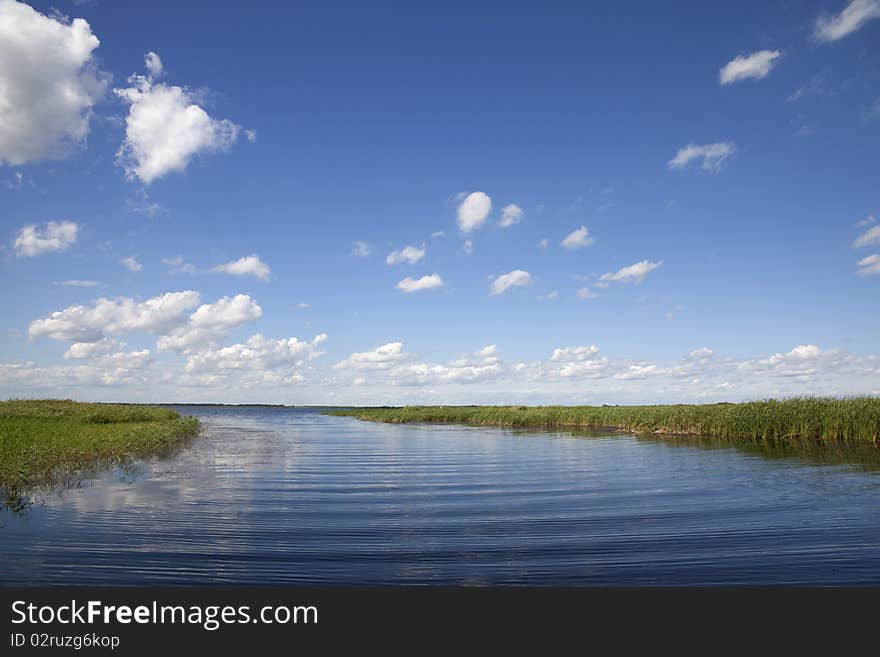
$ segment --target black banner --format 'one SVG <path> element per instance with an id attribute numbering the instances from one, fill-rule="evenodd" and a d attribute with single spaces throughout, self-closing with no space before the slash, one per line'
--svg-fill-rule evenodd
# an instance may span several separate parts
<path id="1" fill-rule="evenodd" d="M 876 589 L 597 589 L 343 588 L 1 588 L 4 629 L 2 654 L 42 651 L 81 653 L 152 654 L 190 650 L 277 652 L 276 648 L 320 649 L 408 647 L 415 651 L 430 647 L 465 647 L 476 638 L 499 645 L 546 647 L 576 640 L 584 650 L 610 640 L 618 651 L 650 647 L 767 648 L 770 642 L 789 649 L 798 644 L 814 649 L 823 646 L 838 652 L 870 636 L 876 622 Z"/>

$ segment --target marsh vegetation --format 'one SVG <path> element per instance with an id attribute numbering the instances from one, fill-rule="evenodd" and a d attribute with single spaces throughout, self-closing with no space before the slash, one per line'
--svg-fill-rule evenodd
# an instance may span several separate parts
<path id="1" fill-rule="evenodd" d="M 365 420 L 395 423 L 453 423 L 483 426 L 606 429 L 637 433 L 703 436 L 729 439 L 851 441 L 877 444 L 880 439 L 880 398 L 872 397 L 835 398 L 825 397 L 803 397 L 780 400 L 692 405 L 602 406 L 417 406 L 349 409 L 329 411 L 331 415 L 350 416 Z"/>
<path id="2" fill-rule="evenodd" d="M 8 496 L 31 486 L 51 484 L 63 479 L 73 472 L 103 463 L 114 464 L 169 448 L 184 438 L 198 432 L 199 422 L 195 418 L 182 416 L 174 410 L 152 406 L 113 404 L 84 403 L 67 400 L 22 400 L 0 401 L 0 487 Z"/>

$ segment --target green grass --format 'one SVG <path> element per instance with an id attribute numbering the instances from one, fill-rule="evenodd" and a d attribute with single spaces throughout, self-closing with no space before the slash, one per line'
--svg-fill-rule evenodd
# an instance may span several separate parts
<path id="1" fill-rule="evenodd" d="M 0 400 L 0 487 L 8 493 L 43 484 L 49 484 L 78 470 L 102 463 L 122 462 L 133 457 L 146 455 L 171 447 L 185 437 L 198 432 L 199 424 L 195 418 L 181 416 L 173 410 L 150 406 L 83 403 L 66 400 Z"/>
<path id="2" fill-rule="evenodd" d="M 618 406 L 420 406 L 369 408 L 329 411 L 329 415 L 350 416 L 365 420 L 399 423 L 453 423 L 484 426 L 607 429 L 637 433 L 690 435 L 735 439 L 769 440 L 810 439 L 825 441 L 853 441 L 878 443 L 880 439 L 880 398 L 861 397 L 845 398 L 804 397 L 781 400 L 768 400 L 734 404 Z"/>

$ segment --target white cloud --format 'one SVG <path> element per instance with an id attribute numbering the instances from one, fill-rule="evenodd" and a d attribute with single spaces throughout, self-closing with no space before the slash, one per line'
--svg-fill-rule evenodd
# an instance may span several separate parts
<path id="1" fill-rule="evenodd" d="M 556 300 L 559 296 L 558 291 L 552 291 L 543 295 L 538 295 L 537 300 L 541 301 L 552 300 Z"/>
<path id="2" fill-rule="evenodd" d="M 203 347 L 220 339 L 230 330 L 262 316 L 262 309 L 249 295 L 239 294 L 232 297 L 224 297 L 213 303 L 200 305 L 190 316 L 186 324 L 175 327 L 159 338 L 157 345 L 158 351 L 182 351 L 186 352 Z"/>
<path id="3" fill-rule="evenodd" d="M 165 213 L 169 209 L 152 200 L 147 191 L 143 188 L 136 191 L 133 197 L 126 200 L 126 208 L 129 212 L 146 216 L 153 217 Z"/>
<path id="4" fill-rule="evenodd" d="M 56 285 L 67 287 L 95 287 L 101 284 L 98 281 L 88 280 L 71 279 L 53 283 Z"/>
<path id="5" fill-rule="evenodd" d="M 360 257 L 365 257 L 369 256 L 372 252 L 371 247 L 366 243 L 362 241 L 357 241 L 353 243 L 352 251 L 352 255 Z"/>
<path id="6" fill-rule="evenodd" d="M 436 273 L 423 276 L 417 279 L 406 277 L 397 283 L 396 288 L 406 293 L 410 293 L 418 291 L 433 289 L 443 286 L 444 282 L 441 276 Z"/>
<path id="7" fill-rule="evenodd" d="M 181 255 L 173 258 L 164 258 L 160 261 L 169 268 L 169 272 L 175 274 L 194 274 L 198 271 L 194 264 L 185 262 Z"/>
<path id="8" fill-rule="evenodd" d="M 224 273 L 236 276 L 254 276 L 263 281 L 268 281 L 271 275 L 271 269 L 267 264 L 260 260 L 259 256 L 255 254 L 214 267 L 211 271 L 219 273 Z"/>
<path id="9" fill-rule="evenodd" d="M 469 233 L 478 228 L 484 223 L 490 212 L 492 205 L 491 198 L 483 192 L 477 191 L 469 194 L 462 200 L 457 209 L 457 223 L 462 232 Z"/>
<path id="10" fill-rule="evenodd" d="M 444 364 L 418 363 L 394 366 L 389 372 L 392 382 L 399 385 L 434 385 L 448 383 L 472 383 L 493 378 L 500 374 L 503 370 L 503 366 L 499 359 L 496 345 L 489 345 L 474 353 Z"/>
<path id="11" fill-rule="evenodd" d="M 442 231 L 436 231 L 431 234 L 431 238 L 434 239 L 445 237 L 446 234 L 445 231 L 440 230 Z"/>
<path id="12" fill-rule="evenodd" d="M 594 239 L 589 234 L 587 227 L 581 225 L 581 227 L 572 231 L 563 239 L 561 243 L 564 248 L 574 250 L 588 246 L 594 243 Z"/>
<path id="13" fill-rule="evenodd" d="M 78 18 L 69 23 L 39 13 L 26 4 L 9 0 L 0 1 L 0 163 L 15 165 L 65 157 L 74 146 L 82 144 L 88 135 L 92 108 L 104 94 L 106 86 L 105 76 L 99 72 L 92 55 L 100 43 L 86 21 Z"/>
<path id="14" fill-rule="evenodd" d="M 195 155 L 226 150 L 237 140 L 240 127 L 227 119 L 219 120 L 213 118 L 195 102 L 194 95 L 182 87 L 158 83 L 151 76 L 133 75 L 128 79 L 132 87 L 115 89 L 113 93 L 131 105 L 126 120 L 126 135 L 117 157 L 125 169 L 127 177 L 148 184 L 172 172 L 183 172 Z"/>
<path id="15" fill-rule="evenodd" d="M 542 239 L 538 241 L 537 246 L 542 249 L 546 249 L 548 248 L 550 244 L 550 240 L 547 238 L 542 238 Z"/>
<path id="16" fill-rule="evenodd" d="M 473 241 L 468 239 L 464 241 L 462 247 L 461 252 L 465 255 L 472 255 L 473 251 Z"/>
<path id="17" fill-rule="evenodd" d="M 880 244 L 880 225 L 877 225 L 870 228 L 857 238 L 853 243 L 853 247 L 858 248 L 876 244 Z"/>
<path id="18" fill-rule="evenodd" d="M 724 162 L 736 152 L 735 144 L 731 142 L 720 142 L 710 144 L 698 145 L 690 143 L 679 149 L 675 157 L 667 163 L 669 168 L 678 169 L 685 168 L 691 161 L 702 158 L 702 169 L 717 173 L 721 169 Z"/>
<path id="19" fill-rule="evenodd" d="M 499 226 L 504 228 L 512 226 L 520 222 L 525 213 L 517 204 L 507 204 L 502 210 L 501 218 L 498 223 Z"/>
<path id="20" fill-rule="evenodd" d="M 710 348 L 706 347 L 702 347 L 689 352 L 688 357 L 692 359 L 705 359 L 710 358 L 714 355 L 714 351 Z"/>
<path id="21" fill-rule="evenodd" d="M 280 368 L 291 368 L 301 366 L 304 360 L 315 358 L 323 354 L 316 348 L 327 339 L 326 334 L 319 334 L 311 341 L 302 341 L 293 336 L 287 339 L 271 340 L 257 333 L 245 342 L 214 349 L 206 349 L 192 354 L 187 358 L 186 371 L 192 373 L 220 372 L 233 370 L 238 372 L 247 370 L 261 373 Z"/>
<path id="22" fill-rule="evenodd" d="M 550 372 L 563 378 L 582 377 L 595 377 L 604 375 L 609 365 L 606 357 L 598 357 L 599 349 L 594 345 L 585 346 L 558 348 L 554 349 L 549 360 L 554 364 L 563 364 L 559 368 L 551 368 Z"/>
<path id="23" fill-rule="evenodd" d="M 861 259 L 858 263 L 859 269 L 857 273 L 862 276 L 880 274 L 880 254 L 873 254 Z"/>
<path id="24" fill-rule="evenodd" d="M 861 28 L 865 24 L 874 19 L 880 18 L 880 0 L 851 0 L 847 6 L 838 14 L 833 16 L 822 15 L 816 22 L 815 29 L 815 35 L 821 42 L 833 42 L 845 37 Z"/>
<path id="25" fill-rule="evenodd" d="M 50 220 L 42 231 L 35 225 L 27 225 L 20 229 L 13 243 L 16 254 L 20 257 L 31 257 L 45 253 L 58 252 L 64 251 L 76 242 L 79 226 L 74 222 L 66 220 L 58 222 Z"/>
<path id="26" fill-rule="evenodd" d="M 80 342 L 96 342 L 105 336 L 137 331 L 162 333 L 185 321 L 186 313 L 200 302 L 198 292 L 189 290 L 180 292 L 169 292 L 140 303 L 126 297 L 114 299 L 100 298 L 92 306 L 76 305 L 52 313 L 44 318 L 34 320 L 29 327 L 30 339 L 45 335 L 53 339 Z"/>
<path id="27" fill-rule="evenodd" d="M 143 269 L 143 265 L 139 262 L 135 256 L 128 256 L 128 257 L 121 258 L 119 262 L 131 272 L 138 272 Z"/>
<path id="28" fill-rule="evenodd" d="M 123 350 L 126 344 L 113 339 L 105 337 L 95 342 L 78 342 L 74 343 L 68 348 L 63 357 L 66 359 L 90 359 Z"/>
<path id="29" fill-rule="evenodd" d="M 622 380 L 639 379 L 657 373 L 657 365 L 649 363 L 642 363 L 631 365 L 624 371 L 614 375 L 614 379 Z"/>
<path id="30" fill-rule="evenodd" d="M 150 51 L 145 56 L 145 67 L 151 78 L 155 79 L 161 76 L 163 72 L 163 65 L 160 56 L 154 52 Z"/>
<path id="31" fill-rule="evenodd" d="M 644 260 L 632 265 L 624 267 L 614 272 L 610 272 L 602 275 L 598 283 L 606 285 L 611 282 L 630 283 L 641 283 L 649 273 L 660 267 L 664 261 L 654 262 Z"/>
<path id="32" fill-rule="evenodd" d="M 599 352 L 599 348 L 593 344 L 588 346 L 570 347 L 554 349 L 549 360 L 556 362 L 583 361 L 590 358 Z"/>
<path id="33" fill-rule="evenodd" d="M 592 290 L 588 287 L 583 287 L 578 290 L 576 294 L 578 298 L 585 299 L 591 299 L 598 298 L 599 294 Z"/>
<path id="34" fill-rule="evenodd" d="M 719 70 L 719 81 L 721 85 L 726 85 L 749 78 L 756 79 L 762 79 L 767 76 L 783 53 L 778 50 L 763 50 L 747 55 L 739 55 Z"/>
<path id="35" fill-rule="evenodd" d="M 296 308 L 302 310 L 311 308 L 311 304 L 304 302 L 300 302 L 296 304 Z"/>
<path id="36" fill-rule="evenodd" d="M 340 369 L 373 370 L 382 370 L 387 369 L 407 358 L 408 354 L 404 353 L 402 341 L 387 343 L 367 352 L 356 352 L 351 354 L 348 359 L 338 362 L 335 367 Z"/>
<path id="37" fill-rule="evenodd" d="M 391 265 L 399 264 L 405 262 L 410 264 L 414 264 L 421 260 L 426 255 L 426 249 L 424 243 L 421 248 L 409 245 L 400 250 L 392 251 L 386 258 L 386 264 Z"/>
<path id="38" fill-rule="evenodd" d="M 529 272 L 517 269 L 505 274 L 500 275 L 493 280 L 490 285 L 490 295 L 500 295 L 512 287 L 525 286 L 531 284 L 531 276 Z"/>

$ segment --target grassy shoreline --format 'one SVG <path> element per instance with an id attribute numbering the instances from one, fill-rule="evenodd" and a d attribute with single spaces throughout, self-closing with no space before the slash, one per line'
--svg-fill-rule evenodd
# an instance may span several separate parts
<path id="1" fill-rule="evenodd" d="M 0 400 L 0 487 L 8 492 L 51 483 L 81 469 L 100 463 L 121 462 L 131 458 L 161 451 L 198 432 L 200 423 L 195 418 L 183 417 L 174 410 L 150 406 L 75 402 L 70 400 Z"/>
<path id="2" fill-rule="evenodd" d="M 513 427 L 604 429 L 637 433 L 666 434 L 756 440 L 799 440 L 880 442 L 880 397 L 830 398 L 808 397 L 732 404 L 624 406 L 424 406 L 361 408 L 327 412 L 328 415 L 354 417 L 363 420 L 397 423 L 449 423 L 483 426 Z"/>

